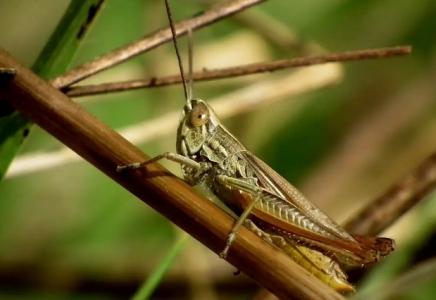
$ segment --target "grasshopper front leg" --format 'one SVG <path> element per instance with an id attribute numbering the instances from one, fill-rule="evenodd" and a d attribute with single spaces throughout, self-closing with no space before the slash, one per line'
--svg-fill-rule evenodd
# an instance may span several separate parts
<path id="1" fill-rule="evenodd" d="M 227 256 L 228 252 L 236 237 L 236 235 L 242 225 L 246 222 L 248 217 L 255 206 L 259 202 L 261 198 L 261 193 L 263 189 L 258 187 L 243 180 L 223 175 L 217 175 L 217 180 L 220 184 L 226 185 L 241 191 L 245 192 L 254 196 L 254 200 L 248 205 L 244 211 L 239 217 L 236 222 L 229 234 L 224 250 L 220 252 L 219 257 L 225 259 Z"/>
<path id="2" fill-rule="evenodd" d="M 199 163 L 191 159 L 181 155 L 174 153 L 169 152 L 165 152 L 165 153 L 157 156 L 148 160 L 141 162 L 133 163 L 125 165 L 121 165 L 117 166 L 117 172 L 120 172 L 125 169 L 136 169 L 145 167 L 150 164 L 158 161 L 162 159 L 167 159 L 174 162 L 190 167 L 196 170 L 200 170 L 205 166 L 203 166 Z"/>

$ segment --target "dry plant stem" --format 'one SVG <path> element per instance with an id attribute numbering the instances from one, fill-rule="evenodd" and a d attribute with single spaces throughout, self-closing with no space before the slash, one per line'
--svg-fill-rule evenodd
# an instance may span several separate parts
<path id="1" fill-rule="evenodd" d="M 267 41 L 273 45 L 279 47 L 283 50 L 289 51 L 290 50 L 302 55 L 306 54 L 306 55 L 310 54 L 309 48 L 305 41 L 304 41 L 286 25 L 271 15 L 264 13 L 260 10 L 255 10 L 251 9 L 246 11 L 243 13 L 236 15 L 234 19 L 244 25 L 250 28 L 260 35 Z"/>
<path id="2" fill-rule="evenodd" d="M 287 51 L 292 50 L 303 54 L 303 52 L 307 54 L 310 52 L 305 42 L 301 41 L 297 34 L 292 31 L 289 27 L 261 10 L 251 9 L 239 14 L 235 15 L 233 19 L 236 21 L 253 30 L 272 45 Z M 197 4 L 205 6 L 213 5 L 223 1 L 211 0 L 192 0 Z"/>
<path id="3" fill-rule="evenodd" d="M 434 79 L 424 73 L 421 77 L 415 78 L 384 101 L 374 110 L 348 128 L 343 140 L 335 147 L 335 151 L 322 163 L 318 166 L 316 172 L 299 187 L 306 191 L 310 199 L 316 197 L 320 205 L 325 207 L 338 199 L 354 199 L 362 204 L 357 210 L 361 210 L 368 202 L 360 196 L 355 197 L 354 187 L 359 181 L 359 174 L 365 173 L 366 168 L 375 162 L 381 154 L 385 153 L 386 145 L 406 128 L 427 113 L 428 109 L 433 105 L 434 101 L 431 95 L 436 94 L 436 87 L 433 83 Z M 402 147 L 400 151 L 395 151 L 395 155 L 389 155 L 388 161 L 382 160 L 387 164 L 403 164 L 395 168 L 386 168 L 383 177 L 392 176 L 399 179 L 398 175 L 405 174 L 419 164 L 408 161 L 403 163 L 395 158 L 410 151 L 419 151 L 418 148 L 425 148 L 425 146 L 412 146 L 415 142 L 411 140 L 406 148 Z M 431 153 L 431 149 L 436 149 L 436 141 L 431 140 L 426 149 L 419 154 L 415 153 L 416 157 L 427 156 Z M 393 181 L 386 182 L 381 186 L 374 177 L 367 184 L 379 186 L 378 189 L 389 186 Z M 331 184 L 331 180 L 335 180 L 335 184 Z M 353 205 L 350 201 L 347 206 Z"/>
<path id="4" fill-rule="evenodd" d="M 436 153 L 434 153 L 419 166 L 414 170 L 396 183 L 381 196 L 369 205 L 344 225 L 347 230 L 354 233 L 368 235 L 376 235 L 391 225 L 400 217 L 414 206 L 436 187 Z"/>
<path id="5" fill-rule="evenodd" d="M 144 38 L 110 52 L 78 67 L 52 80 L 51 83 L 56 87 L 61 89 L 93 75 L 130 59 L 142 53 L 155 48 L 171 40 L 172 36 L 169 27 L 158 31 Z M 175 24 L 175 29 L 178 36 L 186 35 L 188 29 L 195 30 L 201 28 L 252 6 L 267 0 L 233 0 L 222 4 L 217 5 L 199 15 Z"/>
<path id="6" fill-rule="evenodd" d="M 18 63 L 4 51 L 0 49 L 0 66 L 17 70 L 17 76 L 0 89 L 0 96 L 9 101 L 19 111 L 103 172 L 212 250 L 217 253 L 222 250 L 234 220 L 205 198 L 201 196 L 185 183 L 157 164 L 150 165 L 147 170 L 139 170 L 132 172 L 116 173 L 116 165 L 149 159 L 142 152 L 52 86 Z M 282 253 L 261 240 L 248 230 L 243 228 L 229 254 L 228 261 L 279 297 L 285 299 L 343 299 L 343 297 L 323 284 Z"/>
<path id="7" fill-rule="evenodd" d="M 234 67 L 215 70 L 209 70 L 194 73 L 192 78 L 196 81 L 202 81 L 225 78 L 255 74 L 265 72 L 271 72 L 288 68 L 300 67 L 333 62 L 342 62 L 368 59 L 383 58 L 410 54 L 411 50 L 411 46 L 397 46 L 399 47 L 363 50 L 329 54 L 310 57 L 304 57 L 300 58 L 258 63 Z M 130 90 L 144 88 L 170 85 L 182 82 L 179 75 L 141 80 L 136 80 L 103 84 L 72 87 L 66 90 L 66 94 L 71 97 L 77 97 Z"/>

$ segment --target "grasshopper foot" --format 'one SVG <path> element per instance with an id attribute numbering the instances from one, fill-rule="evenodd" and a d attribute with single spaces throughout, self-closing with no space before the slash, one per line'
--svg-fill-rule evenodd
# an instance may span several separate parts
<path id="1" fill-rule="evenodd" d="M 141 164 L 139 163 L 131 163 L 133 164 L 123 165 L 118 165 L 116 171 L 119 172 L 123 171 L 125 169 L 137 169 L 141 167 Z"/>
<path id="2" fill-rule="evenodd" d="M 236 237 L 236 233 L 234 232 L 233 232 L 229 234 L 224 250 L 219 253 L 219 257 L 223 259 L 226 259 L 227 255 L 231 245 L 232 245 Z"/>
<path id="3" fill-rule="evenodd" d="M 226 246 L 226 249 L 225 249 L 219 253 L 219 257 L 223 259 L 226 259 L 227 257 L 228 249 Z"/>

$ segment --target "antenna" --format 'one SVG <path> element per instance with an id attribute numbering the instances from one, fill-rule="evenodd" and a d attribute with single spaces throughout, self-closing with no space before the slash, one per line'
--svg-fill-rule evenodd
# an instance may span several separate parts
<path id="1" fill-rule="evenodd" d="M 191 56 L 192 52 L 192 48 L 190 44 L 189 45 L 189 54 L 190 52 L 189 61 L 189 66 L 190 82 L 191 86 L 188 91 L 186 78 L 185 77 L 183 65 L 179 51 L 178 46 L 175 29 L 174 27 L 171 10 L 169 3 L 169 0 L 165 0 L 166 9 L 172 35 L 173 42 L 176 54 L 178 60 L 179 68 L 181 75 L 185 98 L 187 105 L 192 106 L 190 105 L 192 94 L 192 58 Z M 191 29 L 189 29 L 188 32 L 189 36 L 191 36 Z M 188 39 L 191 40 L 191 38 Z"/>
<path id="2" fill-rule="evenodd" d="M 188 68 L 189 66 L 188 75 L 189 82 L 188 87 L 188 96 L 189 100 L 193 99 L 193 37 L 192 30 L 190 27 L 188 30 L 188 60 L 189 58 L 188 64 L 189 62 Z"/>

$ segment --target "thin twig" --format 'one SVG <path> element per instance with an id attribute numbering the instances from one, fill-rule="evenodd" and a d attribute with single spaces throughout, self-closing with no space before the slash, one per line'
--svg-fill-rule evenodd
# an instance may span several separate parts
<path id="1" fill-rule="evenodd" d="M 315 199 L 321 207 L 327 207 L 334 201 L 338 199 L 353 199 L 353 201 L 347 201 L 342 204 L 345 213 L 352 205 L 359 210 L 371 200 L 367 197 L 375 197 L 367 190 L 364 203 L 362 197 L 357 198 L 355 190 L 356 181 L 360 182 L 359 174 L 365 173 L 366 168 L 374 163 L 387 146 L 399 133 L 426 113 L 433 102 L 432 94 L 436 93 L 436 88 L 432 83 L 432 79 L 427 79 L 428 73 L 411 81 L 375 108 L 363 118 L 349 127 L 343 135 L 345 137 L 335 148 L 333 152 L 299 188 L 306 191 L 306 196 L 310 199 Z M 385 170 L 397 170 L 401 175 L 417 165 L 407 160 L 401 167 L 393 168 L 385 168 L 384 174 L 393 172 Z M 436 147 L 436 142 L 429 145 L 429 150 L 422 157 L 429 155 L 433 146 Z M 375 184 L 380 188 L 387 187 L 388 182 Z M 393 156 L 389 155 L 390 162 L 384 160 L 384 164 L 394 163 Z M 407 150 L 402 147 L 400 151 L 394 152 L 398 155 Z M 380 173 L 377 179 L 369 180 L 379 182 L 381 174 Z M 412 147 L 413 142 L 409 141 L 408 145 Z M 356 207 L 357 203 L 361 203 L 360 207 Z"/>
<path id="2" fill-rule="evenodd" d="M 376 235 L 391 225 L 406 212 L 408 211 L 433 190 L 436 186 L 436 153 L 433 154 L 403 178 L 397 182 L 378 198 L 350 220 L 343 225 L 348 231 L 359 234 L 370 235 Z"/>
<path id="3" fill-rule="evenodd" d="M 263 39 L 269 42 L 269 43 L 286 51 L 293 51 L 301 55 L 307 55 L 313 53 L 314 48 L 321 49 L 320 45 L 316 47 L 309 41 L 304 41 L 286 25 L 281 22 L 272 16 L 261 10 L 253 8 L 242 13 L 234 16 L 234 20 L 255 31 L 256 33 L 261 35 Z M 196 0 L 195 2 L 204 6 L 215 4 L 220 1 L 212 0 Z"/>
<path id="4" fill-rule="evenodd" d="M 306 68 L 280 78 L 276 78 L 266 81 L 259 82 L 231 93 L 226 94 L 216 99 L 211 99 L 209 103 L 214 109 L 217 114 L 223 119 L 245 113 L 248 111 L 257 109 L 261 106 L 292 97 L 334 84 L 340 81 L 343 71 L 339 64 L 331 64 Z M 55 151 L 30 153 L 19 156 L 13 162 L 6 175 L 7 178 L 33 173 L 75 162 L 81 161 L 81 158 L 67 148 L 62 148 Z M 174 134 L 177 126 L 177 122 L 181 110 L 177 110 L 150 120 L 119 130 L 120 134 L 131 142 L 137 145 L 143 144 L 170 134 Z"/>
<path id="5" fill-rule="evenodd" d="M 410 54 L 411 50 L 411 46 L 400 46 L 396 47 L 376 49 L 372 49 L 322 55 L 310 57 L 306 57 L 268 62 L 264 62 L 214 70 L 209 70 L 194 73 L 192 78 L 196 81 L 202 81 L 241 76 L 266 72 L 271 72 L 287 68 L 291 68 L 336 62 L 343 62 L 370 59 L 383 58 Z M 66 94 L 71 97 L 77 97 L 101 94 L 104 93 L 124 91 L 151 87 L 164 86 L 181 82 L 181 77 L 178 75 L 141 80 L 135 80 L 129 81 L 72 87 L 66 90 Z"/>
<path id="6" fill-rule="evenodd" d="M 144 170 L 120 173 L 116 172 L 116 165 L 146 160 L 148 157 L 130 143 L 46 82 L 18 63 L 4 50 L 0 50 L 0 66 L 17 69 L 17 76 L 0 90 L 0 95 L 12 103 L 16 109 L 62 142 L 103 172 L 205 245 L 216 253 L 222 250 L 228 235 L 233 225 L 234 220 L 207 199 L 200 195 L 184 182 L 157 164 L 151 164 Z M 228 256 L 229 262 L 283 299 L 344 299 L 343 297 L 323 284 L 280 251 L 267 244 L 246 228 L 242 227 Z"/>
<path id="7" fill-rule="evenodd" d="M 123 62 L 132 58 L 140 54 L 155 48 L 171 40 L 172 36 L 170 28 L 164 28 L 142 39 L 136 41 L 124 46 L 73 69 L 62 75 L 50 81 L 52 85 L 57 88 L 61 89 L 78 82 L 84 79 Z M 186 34 L 189 29 L 194 30 L 201 28 L 252 6 L 267 1 L 265 0 L 233 0 L 222 4 L 217 5 L 199 15 L 175 24 L 175 29 L 178 37 Z"/>

